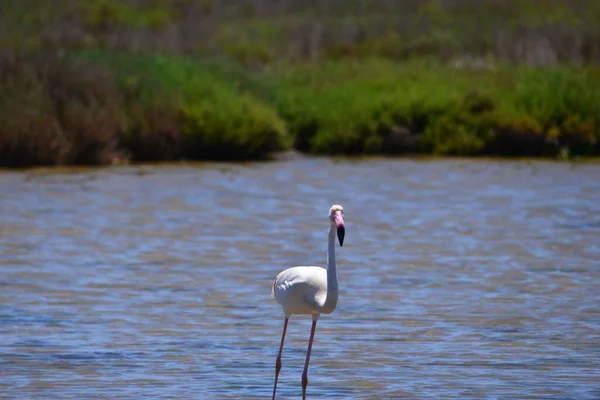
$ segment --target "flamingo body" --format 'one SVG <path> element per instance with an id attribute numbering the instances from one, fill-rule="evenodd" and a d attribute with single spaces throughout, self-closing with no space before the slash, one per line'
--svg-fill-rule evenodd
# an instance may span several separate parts
<path id="1" fill-rule="evenodd" d="M 326 300 L 328 296 L 327 289 L 327 269 L 317 266 L 297 266 L 285 270 L 279 273 L 273 282 L 272 295 L 282 307 L 287 318 L 293 314 L 311 314 L 314 318 L 318 318 L 319 314 L 329 314 L 333 312 L 337 304 L 337 300 L 330 306 L 326 306 Z M 329 294 L 337 298 L 337 292 Z"/>

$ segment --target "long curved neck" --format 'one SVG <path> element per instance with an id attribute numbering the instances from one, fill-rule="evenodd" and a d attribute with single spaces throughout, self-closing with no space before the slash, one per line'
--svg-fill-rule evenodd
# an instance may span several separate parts
<path id="1" fill-rule="evenodd" d="M 336 265 L 335 252 L 336 228 L 334 224 L 330 224 L 330 227 L 328 241 L 327 266 L 327 293 L 325 302 L 323 306 L 324 312 L 331 312 L 336 308 L 338 299 L 338 285 Z"/>

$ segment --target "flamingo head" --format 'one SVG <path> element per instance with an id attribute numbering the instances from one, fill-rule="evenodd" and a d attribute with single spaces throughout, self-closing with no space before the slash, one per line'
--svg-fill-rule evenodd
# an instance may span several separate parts
<path id="1" fill-rule="evenodd" d="M 340 205 L 333 205 L 330 209 L 329 213 L 329 217 L 332 222 L 335 226 L 337 233 L 337 237 L 342 248 L 345 235 L 345 228 L 343 215 L 344 213 L 343 207 Z"/>

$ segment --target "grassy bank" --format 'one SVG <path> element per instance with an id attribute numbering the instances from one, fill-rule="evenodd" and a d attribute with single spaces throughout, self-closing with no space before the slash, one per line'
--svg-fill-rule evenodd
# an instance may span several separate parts
<path id="1" fill-rule="evenodd" d="M 142 161 L 185 159 L 261 159 L 291 147 L 307 152 L 325 154 L 358 153 L 546 156 L 599 155 L 600 74 L 596 66 L 600 60 L 600 3 L 594 0 L 333 0 L 327 1 L 305 0 L 151 0 L 64 0 L 53 2 L 38 0 L 3 0 L 0 17 L 0 165 L 102 164 L 125 160 Z"/>
<path id="2" fill-rule="evenodd" d="M 240 160 L 265 158 L 274 152 L 294 147 L 300 151 L 324 154 L 349 154 L 372 153 L 397 154 L 415 153 L 461 155 L 542 156 L 600 155 L 600 69 L 562 68 L 543 69 L 521 66 L 489 66 L 479 69 L 461 68 L 436 61 L 413 61 L 401 63 L 382 59 L 343 60 L 301 65 L 282 64 L 254 72 L 230 62 L 97 51 L 85 51 L 66 55 L 4 55 L 0 61 L 0 165 L 104 164 L 118 160 L 151 161 L 182 159 Z"/>

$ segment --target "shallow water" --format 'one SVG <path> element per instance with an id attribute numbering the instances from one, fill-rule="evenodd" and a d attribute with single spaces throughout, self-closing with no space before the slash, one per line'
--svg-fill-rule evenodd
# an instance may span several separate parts
<path id="1" fill-rule="evenodd" d="M 336 312 L 319 319 L 309 374 L 308 398 L 317 399 L 499 399 L 600 399 L 600 165 L 516 161 L 414 160 L 337 160 L 303 158 L 291 161 L 242 165 L 139 166 L 65 172 L 55 171 L 4 172 L 0 174 L 0 399 L 157 399 L 269 399 L 284 314 L 270 295 L 272 280 L 280 270 L 299 264 L 325 264 L 327 215 L 330 204 L 339 203 L 345 207 L 346 237 L 343 249 L 338 248 L 340 299 Z M 280 398 L 300 398 L 301 376 L 311 320 L 304 316 L 290 320 L 278 392 Z"/>

